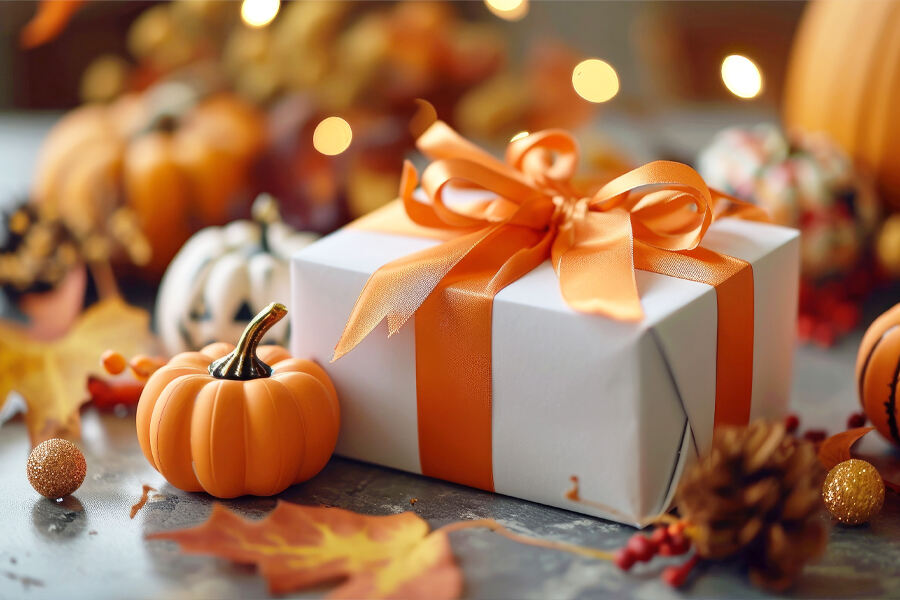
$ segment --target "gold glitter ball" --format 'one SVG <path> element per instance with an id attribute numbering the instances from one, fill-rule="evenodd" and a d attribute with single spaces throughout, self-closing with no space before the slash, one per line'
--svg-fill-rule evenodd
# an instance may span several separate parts
<path id="1" fill-rule="evenodd" d="M 81 451 L 72 443 L 64 439 L 54 438 L 41 443 L 32 450 L 27 462 L 27 476 L 33 488 L 40 494 L 48 498 L 54 499 L 63 497 L 73 493 L 80 487 L 86 475 L 86 461 Z"/>
<path id="2" fill-rule="evenodd" d="M 874 466 L 863 460 L 851 459 L 840 463 L 831 469 L 827 475 L 823 488 L 823 499 L 826 506 L 833 516 L 843 523 L 853 525 L 861 524 L 867 522 L 881 510 L 884 501 L 885 487 L 882 478 Z"/>

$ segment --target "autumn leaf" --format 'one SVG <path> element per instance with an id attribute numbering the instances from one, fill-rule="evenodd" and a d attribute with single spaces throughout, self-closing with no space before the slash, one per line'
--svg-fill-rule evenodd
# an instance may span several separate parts
<path id="1" fill-rule="evenodd" d="M 37 12 L 23 28 L 20 34 L 20 43 L 23 48 L 34 48 L 55 39 L 64 29 L 74 14 L 83 4 L 83 0 L 42 0 L 37 5 Z"/>
<path id="2" fill-rule="evenodd" d="M 280 502 L 264 520 L 254 521 L 243 519 L 216 502 L 209 520 L 199 526 L 189 529 L 151 534 L 148 539 L 164 539 L 178 542 L 183 552 L 214 555 L 241 563 L 255 564 L 266 579 L 271 593 L 283 593 L 333 582 L 342 582 L 331 594 L 330 598 L 407 598 L 426 597 L 438 600 L 457 598 L 461 591 L 462 578 L 452 554 L 446 531 L 431 532 L 427 523 L 412 512 L 386 516 L 367 516 L 337 508 L 312 507 Z"/>
<path id="3" fill-rule="evenodd" d="M 13 390 L 24 396 L 27 408 L 25 418 L 33 446 L 50 437 L 78 437 L 80 433 L 79 407 L 88 399 L 86 385 L 89 373 L 99 370 L 99 357 L 107 347 L 114 346 L 130 353 L 146 352 L 151 349 L 153 338 L 149 328 L 149 316 L 146 311 L 129 305 L 118 297 L 96 303 L 87 309 L 64 337 L 51 341 L 35 341 L 14 325 L 0 323 L 0 407 Z"/>
<path id="4" fill-rule="evenodd" d="M 838 464 L 851 458 L 850 449 L 855 442 L 876 428 L 869 426 L 851 429 L 832 436 L 826 439 L 821 445 L 818 452 L 818 458 L 826 470 L 829 470 Z"/>

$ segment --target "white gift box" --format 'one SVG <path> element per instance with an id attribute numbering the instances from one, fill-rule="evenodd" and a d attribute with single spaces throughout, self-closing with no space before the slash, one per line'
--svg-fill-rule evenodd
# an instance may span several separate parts
<path id="1" fill-rule="evenodd" d="M 684 466 L 712 443 L 716 385 L 717 305 L 715 289 L 709 285 L 643 271 L 635 273 L 645 317 L 641 322 L 624 322 L 574 311 L 563 301 L 552 265 L 548 261 L 502 290 L 494 299 L 492 325 L 492 435 L 494 487 L 500 493 L 639 526 L 668 508 Z M 291 260 L 291 351 L 295 356 L 310 357 L 325 366 L 338 391 L 343 416 L 337 454 L 421 474 L 418 439 L 414 337 L 415 317 L 389 340 L 384 322 L 347 356 L 328 364 L 355 302 L 370 275 L 384 264 L 440 242 L 349 227 L 326 237 L 296 254 Z M 711 226 L 701 246 L 748 261 L 753 269 L 755 306 L 751 419 L 783 417 L 789 398 L 799 275 L 798 232 L 789 228 L 725 218 Z M 579 477 L 581 503 L 565 497 L 573 475 Z"/>

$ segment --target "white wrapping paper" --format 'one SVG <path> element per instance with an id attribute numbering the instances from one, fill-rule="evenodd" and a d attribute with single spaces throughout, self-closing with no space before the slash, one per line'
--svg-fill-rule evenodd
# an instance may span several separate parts
<path id="1" fill-rule="evenodd" d="M 548 262 L 502 290 L 494 299 L 492 335 L 492 420 L 494 480 L 496 492 L 636 525 L 666 509 L 685 464 L 711 445 L 716 387 L 716 295 L 711 286 L 638 270 L 636 278 L 646 319 L 635 324 L 574 312 L 562 299 L 554 271 Z M 342 409 L 342 426 L 337 451 L 341 455 L 421 474 L 418 446 L 414 338 L 415 318 L 389 340 L 384 323 L 348 355 L 329 365 L 332 353 L 354 304 L 368 277 L 380 266 L 438 241 L 345 228 L 300 251 L 291 261 L 291 350 L 295 356 L 311 357 L 325 366 L 336 385 Z M 754 360 L 751 417 L 782 417 L 788 402 L 797 305 L 798 237 L 796 230 L 726 218 L 710 227 L 702 246 L 751 262 L 754 275 Z M 572 474 L 580 478 L 580 496 L 593 504 L 577 503 L 565 497 Z"/>

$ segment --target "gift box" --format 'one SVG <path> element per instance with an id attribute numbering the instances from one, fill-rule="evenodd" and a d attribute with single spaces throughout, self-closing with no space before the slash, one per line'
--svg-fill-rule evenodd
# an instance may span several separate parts
<path id="1" fill-rule="evenodd" d="M 799 260 L 797 231 L 769 224 L 712 214 L 717 197 L 680 166 L 656 165 L 604 187 L 587 201 L 575 194 L 570 204 L 558 193 L 535 196 L 536 213 L 528 213 L 527 202 L 509 205 L 509 188 L 496 182 L 496 172 L 514 179 L 497 160 L 462 145 L 464 156 L 454 159 L 495 169 L 489 178 L 476 169 L 462 178 L 508 195 L 501 200 L 482 191 L 453 190 L 423 173 L 424 192 L 412 193 L 417 180 L 405 172 L 403 199 L 311 245 L 292 258 L 291 349 L 294 355 L 311 357 L 327 367 L 341 401 L 342 421 L 337 454 L 639 526 L 669 507 L 682 470 L 709 446 L 718 427 L 783 416 L 788 401 L 796 315 Z M 626 254 L 607 238 L 616 220 L 597 220 L 604 244 L 586 244 L 592 211 L 628 214 Z M 457 230 L 445 231 L 418 212 L 430 198 Z M 530 162 L 545 173 L 569 150 L 554 143 L 554 160 Z M 528 171 L 527 157 L 521 179 L 544 194 L 546 182 Z M 699 248 L 678 245 L 696 220 Z M 546 149 L 546 138 L 526 140 L 521 155 Z M 444 129 L 440 134 L 445 159 L 459 140 Z M 472 255 L 506 235 L 503 244 L 480 257 Z M 696 205 L 678 218 L 668 215 L 695 200 Z M 461 177 L 444 163 L 439 170 L 448 179 Z M 506 164 L 522 166 L 514 149 Z M 570 493 L 573 476 L 579 481 L 578 495 Z M 476 278 L 489 282 L 474 292 Z M 600 294 L 614 300 L 591 303 Z"/>

